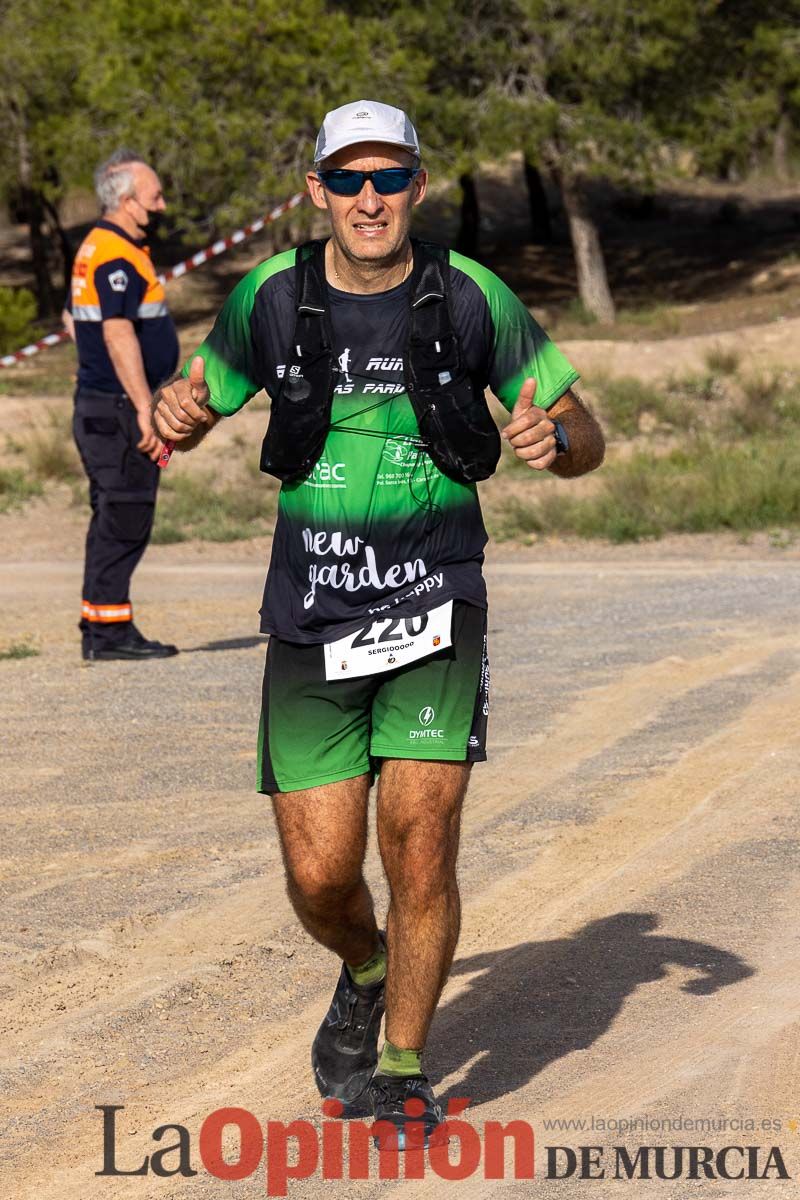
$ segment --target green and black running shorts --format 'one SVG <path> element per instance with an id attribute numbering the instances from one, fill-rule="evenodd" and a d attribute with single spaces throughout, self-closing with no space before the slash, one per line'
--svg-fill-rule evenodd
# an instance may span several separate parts
<path id="1" fill-rule="evenodd" d="M 306 789 L 374 772 L 377 760 L 387 758 L 484 762 L 488 709 L 489 671 L 486 647 L 486 611 L 475 606 L 455 601 L 453 608 L 452 646 L 395 670 L 359 678 L 326 681 L 323 645 L 302 645 L 270 638 L 266 661 L 258 749 L 258 791 L 268 794 Z"/>

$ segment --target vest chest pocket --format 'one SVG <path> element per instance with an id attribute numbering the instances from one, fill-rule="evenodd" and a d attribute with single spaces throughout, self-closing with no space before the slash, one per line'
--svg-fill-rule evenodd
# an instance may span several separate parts
<path id="1" fill-rule="evenodd" d="M 433 339 L 412 339 L 409 348 L 409 356 L 412 363 L 415 377 L 415 384 L 422 390 L 447 386 L 451 381 L 464 374 L 461 365 L 459 344 L 451 331 Z"/>
<path id="2" fill-rule="evenodd" d="M 488 477 L 495 471 L 500 454 L 500 437 L 483 395 L 476 395 L 472 380 L 463 372 L 459 378 L 446 381 L 440 388 L 415 390 L 411 397 L 421 434 L 426 443 L 426 448 L 435 465 L 445 474 L 460 482 L 474 482 Z"/>
<path id="3" fill-rule="evenodd" d="M 326 348 L 311 354 L 292 355 L 273 406 L 267 431 L 262 444 L 260 469 L 286 482 L 293 482 L 307 476 L 322 453 L 330 422 L 332 399 L 332 371 L 330 351 Z"/>

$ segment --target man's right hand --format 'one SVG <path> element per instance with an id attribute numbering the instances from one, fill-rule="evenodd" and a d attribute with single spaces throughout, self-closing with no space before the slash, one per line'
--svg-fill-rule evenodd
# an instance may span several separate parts
<path id="1" fill-rule="evenodd" d="M 191 437 L 200 426 L 212 426 L 215 422 L 215 416 L 206 406 L 210 398 L 210 393 L 204 379 L 204 359 L 198 355 L 191 362 L 188 378 L 179 378 L 161 388 L 157 395 L 157 401 L 153 410 L 153 423 L 162 440 L 178 443 Z"/>
<path id="2" fill-rule="evenodd" d="M 141 436 L 136 448 L 153 461 L 157 462 L 162 451 L 161 443 L 154 433 L 150 419 L 150 411 L 137 409 L 136 414 Z"/>

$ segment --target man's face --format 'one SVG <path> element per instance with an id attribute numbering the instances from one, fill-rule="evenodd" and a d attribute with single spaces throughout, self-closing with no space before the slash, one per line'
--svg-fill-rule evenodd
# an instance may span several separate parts
<path id="1" fill-rule="evenodd" d="M 356 262 L 395 261 L 408 236 L 412 209 L 424 199 L 427 183 L 427 173 L 421 169 L 405 191 L 394 195 L 379 195 L 368 179 L 357 196 L 338 196 L 327 190 L 313 172 L 308 172 L 307 181 L 312 201 L 316 207 L 327 210 L 330 216 L 333 238 L 346 257 Z M 321 168 L 371 171 L 394 167 L 413 167 L 415 159 L 408 151 L 381 143 L 366 142 L 343 149 L 324 161 Z"/>
<path id="2" fill-rule="evenodd" d="M 159 178 L 153 169 L 142 163 L 133 163 L 132 168 L 134 183 L 134 195 L 127 198 L 124 202 L 126 209 L 140 228 L 146 228 L 150 220 L 150 214 L 165 211 L 166 205 Z"/>

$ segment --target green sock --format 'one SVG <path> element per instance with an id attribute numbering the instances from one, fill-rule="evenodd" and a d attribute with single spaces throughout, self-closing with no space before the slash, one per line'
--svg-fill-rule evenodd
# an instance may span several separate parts
<path id="1" fill-rule="evenodd" d="M 370 986 L 376 984 L 384 979 L 386 974 L 386 963 L 387 959 L 385 947 L 381 943 L 375 953 L 362 965 L 355 967 L 347 964 L 349 974 L 354 983 L 360 986 Z"/>
<path id="2" fill-rule="evenodd" d="M 399 1048 L 387 1040 L 383 1047 L 377 1068 L 376 1074 L 398 1076 L 412 1076 L 421 1074 L 421 1050 Z"/>

